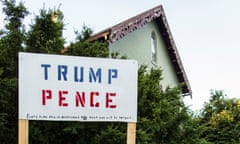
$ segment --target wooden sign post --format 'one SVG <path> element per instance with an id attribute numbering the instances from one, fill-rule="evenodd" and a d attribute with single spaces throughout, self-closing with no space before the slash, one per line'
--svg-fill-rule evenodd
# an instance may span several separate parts
<path id="1" fill-rule="evenodd" d="M 134 122 L 129 122 L 127 125 L 127 144 L 135 144 L 136 142 L 136 123 Z"/>
<path id="2" fill-rule="evenodd" d="M 29 126 L 28 120 L 19 119 L 18 122 L 19 126 L 18 127 L 18 143 L 21 144 L 28 144 L 28 128 L 29 130 L 28 126 Z"/>

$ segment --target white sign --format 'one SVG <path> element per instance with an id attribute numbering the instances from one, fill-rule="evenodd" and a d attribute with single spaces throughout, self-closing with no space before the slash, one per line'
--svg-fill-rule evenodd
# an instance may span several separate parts
<path id="1" fill-rule="evenodd" d="M 40 54 L 26 53 L 19 53 L 19 119 L 38 120 L 74 121 L 109 121 L 132 122 L 137 122 L 137 72 L 138 66 L 136 61 L 132 60 L 124 60 L 96 58 L 83 57 L 67 56 Z"/>

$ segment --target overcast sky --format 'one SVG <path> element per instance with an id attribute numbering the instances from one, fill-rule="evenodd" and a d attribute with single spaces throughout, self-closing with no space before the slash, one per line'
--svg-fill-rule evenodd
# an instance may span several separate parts
<path id="1" fill-rule="evenodd" d="M 39 0 L 35 1 L 31 0 L 25 0 L 25 5 L 31 13 L 25 21 L 27 25 L 30 23 L 34 16 L 39 14 L 39 10 L 45 6 L 46 9 L 51 8 L 56 8 L 60 7 L 64 14 L 64 21 L 66 25 L 64 35 L 68 43 L 75 39 L 74 30 L 81 30 L 84 23 L 94 29 L 94 32 L 98 32 L 108 27 L 118 23 L 151 8 L 162 4 L 173 36 L 182 60 L 193 91 L 193 98 L 191 99 L 185 98 L 187 105 L 191 105 L 190 109 L 199 110 L 202 106 L 204 101 L 208 101 L 211 89 L 222 90 L 230 97 L 240 97 L 238 93 L 240 75 L 240 48 L 239 44 L 240 40 L 239 34 L 240 34 L 240 0 L 117 0 L 105 0 L 103 1 L 95 0 Z M 2 22 L 3 16 L 1 13 L 0 16 Z M 1 29 L 3 25 L 1 21 L 0 25 Z"/>

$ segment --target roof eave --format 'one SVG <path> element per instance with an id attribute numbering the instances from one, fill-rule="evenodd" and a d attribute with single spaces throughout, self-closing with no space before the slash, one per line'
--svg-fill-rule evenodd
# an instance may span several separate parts
<path id="1" fill-rule="evenodd" d="M 157 24 L 161 34 L 162 34 L 165 44 L 165 45 L 167 49 L 170 60 L 172 63 L 176 72 L 179 83 L 183 83 L 182 92 L 184 96 L 189 95 L 191 96 L 192 94 L 192 92 L 190 84 L 186 75 L 186 73 L 184 69 L 183 65 L 175 43 L 166 18 L 164 11 L 162 11 L 161 15 L 156 21 Z"/>

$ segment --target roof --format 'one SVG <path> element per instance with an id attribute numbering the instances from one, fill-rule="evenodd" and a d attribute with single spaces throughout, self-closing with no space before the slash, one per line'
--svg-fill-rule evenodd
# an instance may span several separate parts
<path id="1" fill-rule="evenodd" d="M 165 15 L 162 5 L 153 8 L 140 14 L 118 24 L 104 30 L 94 35 L 90 38 L 90 41 L 98 40 L 103 39 L 107 40 L 111 43 L 113 43 L 118 40 L 122 38 L 132 32 L 136 30 L 153 21 L 155 21 L 164 40 L 165 45 L 170 59 L 175 71 L 179 82 L 184 84 L 183 88 L 182 89 L 182 93 L 185 95 L 191 95 L 192 91 L 187 77 L 181 60 L 178 52 L 172 35 Z"/>

